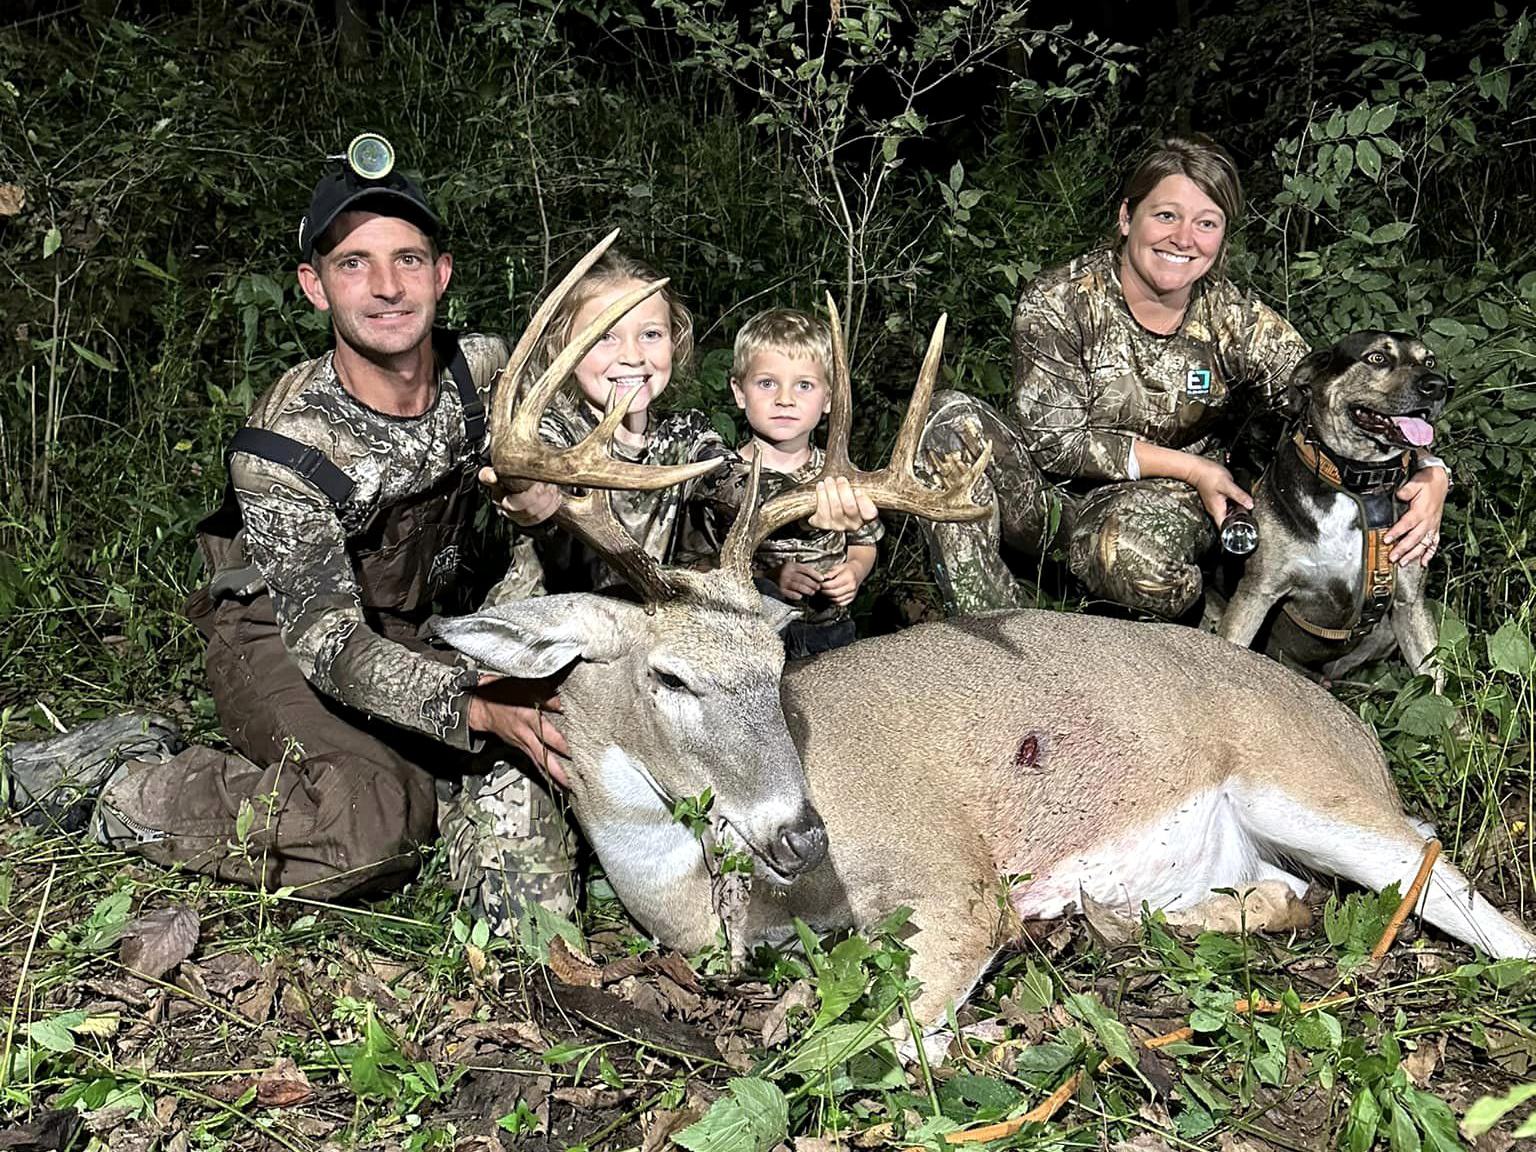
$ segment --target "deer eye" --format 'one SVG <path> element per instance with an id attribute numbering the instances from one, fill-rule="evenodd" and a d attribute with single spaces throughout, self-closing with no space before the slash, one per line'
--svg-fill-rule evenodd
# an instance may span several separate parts
<path id="1" fill-rule="evenodd" d="M 672 673 L 659 669 L 653 669 L 651 673 L 660 685 L 671 690 L 687 691 L 688 687 L 685 681 L 680 677 Z"/>
<path id="2" fill-rule="evenodd" d="M 1385 366 L 1388 362 L 1388 357 L 1382 351 L 1369 351 L 1364 357 L 1365 362 L 1377 366 Z"/>

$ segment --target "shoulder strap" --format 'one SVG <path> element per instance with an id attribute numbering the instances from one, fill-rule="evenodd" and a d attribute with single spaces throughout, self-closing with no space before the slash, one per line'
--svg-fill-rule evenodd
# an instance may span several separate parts
<path id="1" fill-rule="evenodd" d="M 455 334 L 445 329 L 435 329 L 433 333 L 434 349 L 440 363 L 446 366 L 456 386 L 464 413 L 467 442 L 471 449 L 477 450 L 486 428 L 486 411 L 465 356 Z"/>
<path id="2" fill-rule="evenodd" d="M 235 451 L 244 452 L 291 469 L 317 488 L 335 504 L 339 505 L 350 497 L 356 486 L 351 478 L 318 450 L 281 434 L 247 426 L 236 432 L 226 453 L 226 458 Z"/>

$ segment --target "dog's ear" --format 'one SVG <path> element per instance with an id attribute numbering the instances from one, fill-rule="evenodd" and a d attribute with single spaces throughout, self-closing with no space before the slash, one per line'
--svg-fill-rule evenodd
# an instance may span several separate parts
<path id="1" fill-rule="evenodd" d="M 1309 353 L 1297 364 L 1286 386 L 1283 408 L 1286 414 L 1293 418 L 1301 417 L 1307 412 L 1311 399 L 1313 381 L 1331 360 L 1332 348 Z"/>

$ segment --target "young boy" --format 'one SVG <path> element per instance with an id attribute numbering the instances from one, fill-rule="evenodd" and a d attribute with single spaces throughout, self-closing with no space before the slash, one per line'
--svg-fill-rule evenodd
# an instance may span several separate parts
<path id="1" fill-rule="evenodd" d="M 829 369 L 832 359 L 831 333 L 825 322 L 796 310 L 776 309 L 756 314 L 743 325 L 735 340 L 731 386 L 738 407 L 744 410 L 753 435 L 739 450 L 740 459 L 715 476 L 705 478 L 695 499 L 705 513 L 695 523 L 729 521 L 739 514 L 755 457 L 763 458 L 759 501 L 816 476 L 823 464 L 823 452 L 811 444 L 812 433 L 830 407 Z M 875 564 L 882 525 L 877 517 L 853 532 L 819 530 L 802 521 L 784 528 L 759 545 L 754 559 L 758 585 L 766 594 L 804 606 L 804 616 L 789 625 L 784 634 L 787 657 L 802 658 L 851 643 L 857 634 L 848 607 Z"/>

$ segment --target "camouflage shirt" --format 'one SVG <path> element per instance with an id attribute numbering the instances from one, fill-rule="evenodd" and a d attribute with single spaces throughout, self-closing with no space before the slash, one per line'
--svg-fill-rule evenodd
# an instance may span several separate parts
<path id="1" fill-rule="evenodd" d="M 242 451 L 232 454 L 229 473 L 241 509 L 243 551 L 264 578 L 285 645 L 309 681 L 320 691 L 353 708 L 462 748 L 468 747 L 467 690 L 478 681 L 473 670 L 424 656 L 369 624 L 355 566 L 357 549 L 367 546 L 370 530 L 387 511 L 474 469 L 486 445 L 467 443 L 464 409 L 449 373 L 442 370 L 436 401 L 418 417 L 395 417 L 369 408 L 344 391 L 329 353 L 288 371 L 256 404 L 247 423 L 316 448 L 356 484 L 351 494 L 338 504 L 290 468 Z M 506 344 L 496 337 L 462 336 L 459 343 L 488 411 L 490 391 L 509 356 Z M 459 574 L 454 554 L 431 557 L 430 592 L 446 592 Z"/>
<path id="2" fill-rule="evenodd" d="M 683 511 L 699 481 L 652 491 L 615 490 L 609 493 L 610 506 L 623 527 L 659 564 L 672 564 L 677 560 L 683 524 Z M 730 455 L 730 450 L 703 412 L 691 410 L 650 414 L 646 445 L 639 449 L 615 440 L 609 449 L 615 458 L 649 466 L 675 465 Z M 537 542 L 544 591 L 596 591 L 624 583 L 621 576 L 582 542 L 561 533 L 548 535 Z M 590 406 L 567 390 L 557 395 L 541 420 L 540 435 L 547 443 L 563 446 L 576 445 L 598 426 L 599 417 Z M 492 600 L 506 599 L 511 593 L 505 583 L 492 593 Z M 523 595 L 533 594 L 536 589 L 521 589 Z"/>
<path id="3" fill-rule="evenodd" d="M 1181 327 L 1169 335 L 1154 334 L 1136 321 L 1124 300 L 1116 253 L 1108 249 L 1094 251 L 1040 277 L 1023 290 L 1014 315 L 1015 410 L 1022 434 L 1038 464 L 1048 473 L 1100 482 L 1136 479 L 1131 443 L 1138 439 L 1157 445 L 1200 452 L 1216 447 L 1238 390 L 1253 392 L 1252 400 L 1271 408 L 1281 406 L 1290 372 L 1309 348 L 1285 319 L 1253 297 L 1221 279 L 1197 281 Z"/>
<path id="4" fill-rule="evenodd" d="M 879 517 L 852 532 L 816 529 L 805 521 L 787 525 L 759 544 L 754 554 L 754 575 L 768 576 L 792 560 L 824 572 L 846 561 L 849 545 L 876 545 L 885 533 Z M 752 470 L 751 463 L 734 454 L 724 469 L 701 479 L 690 509 L 689 549 L 702 561 L 717 558 L 726 533 L 741 511 Z M 824 451 L 813 446 L 809 460 L 791 474 L 764 467 L 760 480 L 759 504 L 797 484 L 816 479 L 824 464 Z M 849 607 L 830 603 L 823 596 L 810 600 L 804 620 L 809 623 L 826 623 L 849 618 Z"/>

